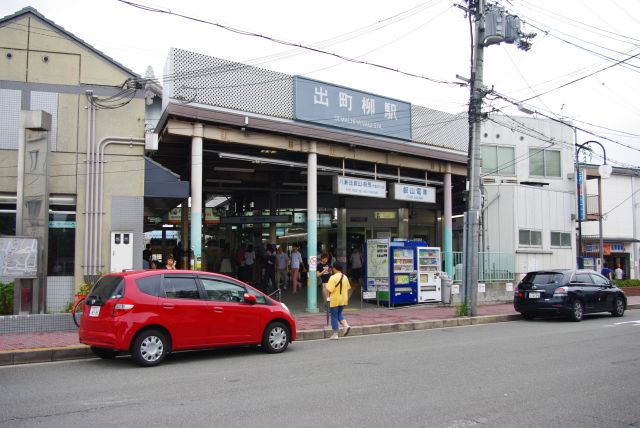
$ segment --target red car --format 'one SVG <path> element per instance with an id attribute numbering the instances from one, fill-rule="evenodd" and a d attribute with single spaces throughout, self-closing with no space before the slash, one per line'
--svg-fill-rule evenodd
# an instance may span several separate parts
<path id="1" fill-rule="evenodd" d="M 259 291 L 235 279 L 219 274 L 181 270 L 144 270 L 109 274 L 100 278 L 89 292 L 80 322 L 79 337 L 80 342 L 90 346 L 94 354 L 101 358 L 113 358 L 121 351 L 129 351 L 134 359 L 142 366 L 154 366 L 162 362 L 170 351 L 202 349 L 225 346 L 252 345 L 261 345 L 266 352 L 273 353 L 283 352 L 296 337 L 295 319 L 284 304 L 273 300 Z"/>

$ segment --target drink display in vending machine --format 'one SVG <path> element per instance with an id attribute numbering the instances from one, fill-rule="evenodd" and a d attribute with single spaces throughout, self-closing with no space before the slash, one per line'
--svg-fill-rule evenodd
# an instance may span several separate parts
<path id="1" fill-rule="evenodd" d="M 418 291 L 418 302 L 437 302 L 441 301 L 441 249 L 438 247 L 417 247 Z"/>

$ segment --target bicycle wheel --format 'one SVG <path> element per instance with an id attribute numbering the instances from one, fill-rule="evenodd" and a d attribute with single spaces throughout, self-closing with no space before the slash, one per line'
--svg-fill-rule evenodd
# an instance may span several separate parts
<path id="1" fill-rule="evenodd" d="M 85 299 L 83 298 L 75 302 L 72 308 L 72 314 L 73 320 L 76 326 L 80 328 L 80 321 L 84 311 L 84 307 Z"/>

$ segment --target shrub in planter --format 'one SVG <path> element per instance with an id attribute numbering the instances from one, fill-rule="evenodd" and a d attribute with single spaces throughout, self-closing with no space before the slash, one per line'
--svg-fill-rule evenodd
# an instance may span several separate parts
<path id="1" fill-rule="evenodd" d="M 619 287 L 640 287 L 640 279 L 627 279 L 623 280 L 614 280 L 614 283 Z"/>
<path id="2" fill-rule="evenodd" d="M 0 315 L 13 315 L 13 290 L 14 284 L 12 283 L 4 284 L 6 283 L 0 283 Z"/>

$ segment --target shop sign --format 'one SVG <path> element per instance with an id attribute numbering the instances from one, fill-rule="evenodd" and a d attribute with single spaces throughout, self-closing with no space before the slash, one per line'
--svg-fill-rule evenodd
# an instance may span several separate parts
<path id="1" fill-rule="evenodd" d="M 376 211 L 374 214 L 375 219 L 380 220 L 392 220 L 397 218 L 397 212 L 395 211 Z"/>
<path id="2" fill-rule="evenodd" d="M 432 187 L 410 185 L 398 183 L 394 183 L 390 190 L 392 199 L 416 202 L 432 203 L 436 203 L 436 189 Z"/>
<path id="3" fill-rule="evenodd" d="M 333 176 L 333 193 L 335 194 L 350 195 L 379 198 L 386 198 L 386 181 L 381 181 L 364 179 L 345 176 Z"/>
<path id="4" fill-rule="evenodd" d="M 72 229 L 76 228 L 76 222 L 74 221 L 49 221 L 49 228 L 56 229 Z"/>
<path id="5" fill-rule="evenodd" d="M 322 82 L 301 77 L 295 75 L 294 80 L 295 101 L 294 106 L 294 116 L 296 120 L 307 121 L 323 125 L 331 126 L 411 141 L 411 104 L 401 101 Z"/>

